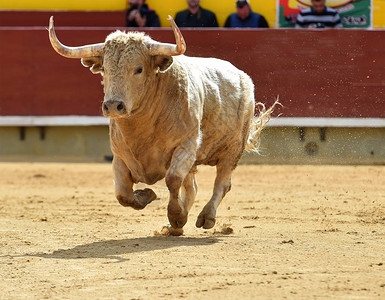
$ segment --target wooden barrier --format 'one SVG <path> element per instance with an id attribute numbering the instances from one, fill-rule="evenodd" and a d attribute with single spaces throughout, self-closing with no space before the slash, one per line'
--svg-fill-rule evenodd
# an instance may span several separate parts
<path id="1" fill-rule="evenodd" d="M 187 43 L 187 56 L 211 56 L 228 60 L 251 76 L 254 80 L 256 100 L 271 104 L 278 95 L 284 107 L 278 111 L 287 117 L 385 118 L 385 31 L 375 30 L 286 30 L 274 29 L 264 30 L 210 29 L 202 30 L 186 29 L 182 31 Z M 82 66 L 78 59 L 67 59 L 55 53 L 49 42 L 46 27 L 0 27 L 0 62 L 1 66 L 0 79 L 0 116 L 34 116 L 77 115 L 96 116 L 101 114 L 101 104 L 103 97 L 100 75 L 94 75 Z M 57 35 L 64 44 L 74 46 L 103 41 L 114 28 L 101 28 L 57 27 Z M 154 39 L 164 42 L 173 42 L 173 35 L 170 29 L 163 28 L 146 30 Z"/>

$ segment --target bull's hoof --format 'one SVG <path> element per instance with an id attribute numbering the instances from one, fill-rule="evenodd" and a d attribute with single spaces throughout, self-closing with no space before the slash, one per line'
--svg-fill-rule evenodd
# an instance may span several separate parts
<path id="1" fill-rule="evenodd" d="M 198 216 L 196 223 L 196 227 L 201 228 L 201 227 L 205 229 L 210 229 L 214 227 L 215 223 L 215 218 L 208 218 L 205 216 Z"/>
<path id="2" fill-rule="evenodd" d="M 188 219 L 187 215 L 176 215 L 178 216 L 170 215 L 168 212 L 168 218 L 171 225 L 174 229 L 179 229 L 183 228 L 183 226 L 187 223 L 187 219 Z"/>
<path id="3" fill-rule="evenodd" d="M 202 227 L 205 229 L 210 229 L 214 227 L 215 223 L 215 212 L 214 214 L 209 212 L 213 209 L 211 209 L 207 207 L 204 207 L 204 208 L 202 211 L 199 215 L 196 222 L 196 227 L 200 228 Z"/>
<path id="4" fill-rule="evenodd" d="M 168 218 L 171 225 L 174 229 L 179 229 L 183 227 L 187 222 L 188 216 L 186 211 L 178 206 L 173 207 L 175 206 L 169 204 L 168 209 Z"/>
<path id="5" fill-rule="evenodd" d="M 134 193 L 134 198 L 132 199 L 119 195 L 118 194 L 117 199 L 121 205 L 126 207 L 128 206 L 138 210 L 140 210 L 146 207 L 146 206 L 157 198 L 156 194 L 150 189 L 147 188 L 143 190 L 136 190 Z"/>

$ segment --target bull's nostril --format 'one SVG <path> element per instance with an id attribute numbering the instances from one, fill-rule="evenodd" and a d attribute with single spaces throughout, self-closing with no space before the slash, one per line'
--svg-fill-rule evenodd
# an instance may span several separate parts
<path id="1" fill-rule="evenodd" d="M 117 107 L 117 109 L 120 113 L 122 111 L 124 107 L 122 103 L 120 103 Z"/>
<path id="2" fill-rule="evenodd" d="M 108 108 L 107 104 L 103 104 L 103 107 L 106 112 L 108 112 L 109 109 Z"/>

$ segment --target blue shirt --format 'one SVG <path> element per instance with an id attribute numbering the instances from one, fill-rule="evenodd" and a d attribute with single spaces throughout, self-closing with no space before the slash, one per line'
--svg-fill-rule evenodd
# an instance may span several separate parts
<path id="1" fill-rule="evenodd" d="M 239 28 L 269 28 L 268 24 L 265 18 L 261 15 L 250 11 L 250 15 L 245 19 L 243 20 L 239 18 L 237 13 L 234 13 L 229 16 L 226 21 L 225 26 L 226 27 Z"/>

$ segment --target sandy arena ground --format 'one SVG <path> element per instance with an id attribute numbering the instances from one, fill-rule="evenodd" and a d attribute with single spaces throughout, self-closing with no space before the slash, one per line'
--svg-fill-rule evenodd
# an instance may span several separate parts
<path id="1" fill-rule="evenodd" d="M 232 189 L 219 207 L 216 226 L 211 231 L 195 228 L 196 217 L 210 196 L 215 169 L 201 166 L 198 173 L 199 191 L 183 236 L 159 236 L 163 225 L 167 224 L 167 190 L 163 184 L 157 184 L 154 189 L 160 198 L 141 211 L 123 207 L 114 199 L 111 164 L 0 163 L 0 299 L 233 299 L 385 299 L 385 166 L 239 166 L 234 174 Z"/>

